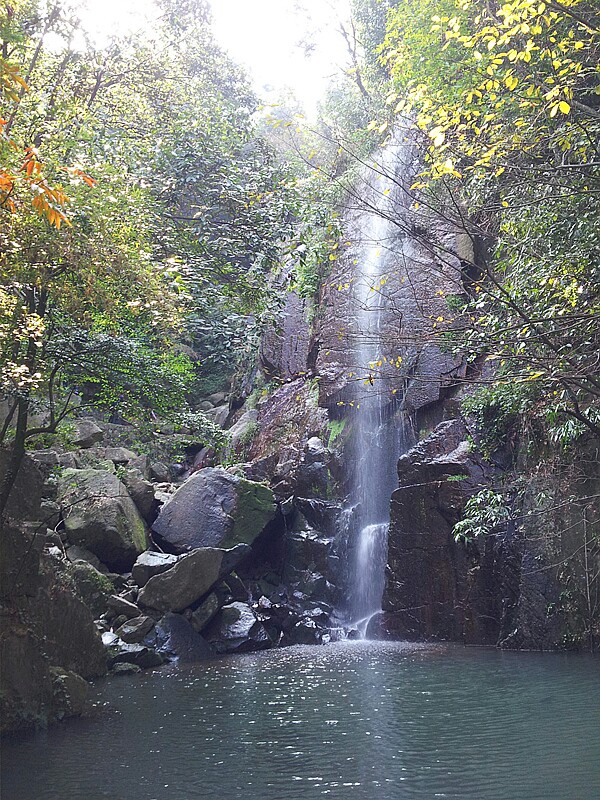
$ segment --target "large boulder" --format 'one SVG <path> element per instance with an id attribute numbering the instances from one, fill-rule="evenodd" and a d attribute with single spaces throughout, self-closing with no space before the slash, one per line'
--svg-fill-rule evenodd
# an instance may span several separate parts
<path id="1" fill-rule="evenodd" d="M 93 469 L 68 469 L 63 472 L 59 485 L 59 501 L 62 508 L 65 529 L 69 542 L 87 548 L 112 569 L 119 571 L 130 569 L 136 559 L 148 546 L 144 522 L 122 482 L 113 474 L 106 471 Z"/>
<path id="2" fill-rule="evenodd" d="M 210 547 L 197 549 L 179 559 L 171 568 L 149 579 L 139 593 L 138 603 L 143 606 L 165 612 L 169 611 L 178 612 L 192 605 L 210 590 L 218 580 L 232 571 L 242 558 L 246 556 L 249 550 L 248 545 L 239 545 L 229 550 Z"/>
<path id="3" fill-rule="evenodd" d="M 41 585 L 36 597 L 23 599 L 20 605 L 23 615 L 40 641 L 40 646 L 50 663 L 76 673 L 88 680 L 106 674 L 106 658 L 100 635 L 95 627 L 93 613 L 73 589 L 73 580 L 70 574 L 70 566 L 65 567 L 62 560 L 48 557 L 43 560 L 40 576 Z"/>
<path id="4" fill-rule="evenodd" d="M 69 572 L 77 594 L 93 614 L 94 618 L 98 618 L 106 610 L 109 597 L 114 593 L 114 587 L 110 579 L 91 564 L 84 560 L 76 560 L 70 567 Z"/>
<path id="5" fill-rule="evenodd" d="M 171 661 L 176 660 L 183 663 L 192 663 L 209 659 L 215 656 L 215 652 L 205 639 L 201 636 L 183 616 L 177 614 L 167 613 L 160 621 L 153 632 L 146 638 L 145 643 L 150 644 L 164 657 Z"/>
<path id="6" fill-rule="evenodd" d="M 251 544 L 254 540 L 274 517 L 276 512 L 273 494 L 266 486 L 234 475 L 222 468 L 206 468 L 191 476 L 175 494 L 169 503 L 164 506 L 153 526 L 153 531 L 176 552 L 183 553 L 199 547 L 232 547 L 241 543 Z"/>
<path id="7" fill-rule="evenodd" d="M 138 617 L 130 619 L 127 622 L 120 626 L 116 633 L 121 640 L 129 644 L 141 642 L 155 626 L 155 620 L 147 616 L 138 616 Z"/>
<path id="8" fill-rule="evenodd" d="M 160 506 L 159 502 L 155 499 L 154 487 L 151 482 L 144 479 L 142 473 L 137 469 L 126 471 L 122 480 L 128 492 L 140 514 L 149 525 L 155 520 Z"/>
<path id="9" fill-rule="evenodd" d="M 100 637 L 95 627 L 92 612 L 74 592 L 74 578 L 71 574 L 71 567 L 61 560 L 46 556 L 41 560 L 35 582 L 29 584 L 26 591 L 18 592 L 7 598 L 0 610 L 0 732 L 4 732 L 41 726 L 54 719 L 80 713 L 87 686 L 81 677 L 90 679 L 106 673 L 106 654 Z"/>
<path id="10" fill-rule="evenodd" d="M 86 710 L 87 701 L 90 685 L 80 676 L 73 672 L 57 667 L 52 667 L 50 670 L 53 692 L 51 715 L 54 720 L 61 720 L 66 717 L 79 716 Z"/>
<path id="11" fill-rule="evenodd" d="M 91 420 L 87 419 L 78 419 L 75 423 L 75 432 L 73 442 L 77 447 L 84 448 L 89 448 L 103 440 L 104 436 L 103 430 Z"/>

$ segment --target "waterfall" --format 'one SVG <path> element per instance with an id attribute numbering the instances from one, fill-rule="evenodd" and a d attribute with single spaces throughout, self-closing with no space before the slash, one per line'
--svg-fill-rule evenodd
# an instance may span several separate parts
<path id="1" fill-rule="evenodd" d="M 351 222 L 353 241 L 354 270 L 352 297 L 354 326 L 350 340 L 354 363 L 351 407 L 352 435 L 349 447 L 350 477 L 350 502 L 346 515 L 348 534 L 348 605 L 346 615 L 349 628 L 356 630 L 362 639 L 374 635 L 375 619 L 380 612 L 385 580 L 390 499 L 397 482 L 396 464 L 399 457 L 408 447 L 410 432 L 402 407 L 401 360 L 392 340 L 399 342 L 400 319 L 395 318 L 394 295 L 399 279 L 399 263 L 404 263 L 408 244 L 402 226 L 397 224 L 407 213 L 403 180 L 406 185 L 413 156 L 413 147 L 400 131 L 376 157 L 364 174 L 358 188 L 359 201 Z"/>

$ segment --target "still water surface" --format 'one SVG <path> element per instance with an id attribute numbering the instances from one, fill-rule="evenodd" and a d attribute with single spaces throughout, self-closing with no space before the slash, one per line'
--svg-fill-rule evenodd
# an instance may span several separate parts
<path id="1" fill-rule="evenodd" d="M 349 642 L 321 647 L 297 647 L 233 657 L 193 667 L 166 667 L 154 672 L 102 682 L 96 687 L 98 710 L 93 718 L 70 721 L 57 728 L 4 742 L 2 800 L 300 800 L 325 797 L 334 800 L 397 800 L 445 798 L 483 800 L 598 800 L 600 796 L 600 660 L 593 657 L 512 653 L 444 646 L 420 650 L 397 643 Z"/>

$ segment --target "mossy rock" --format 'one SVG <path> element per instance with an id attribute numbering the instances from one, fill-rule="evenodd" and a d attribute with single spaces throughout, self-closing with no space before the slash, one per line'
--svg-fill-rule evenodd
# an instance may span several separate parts
<path id="1" fill-rule="evenodd" d="M 153 526 L 156 535 L 178 553 L 184 553 L 199 547 L 232 547 L 238 544 L 251 544 L 275 516 L 276 508 L 273 494 L 267 486 L 238 476 L 222 468 L 206 468 L 191 476 L 175 494 L 172 499 L 161 511 Z"/>
<path id="2" fill-rule="evenodd" d="M 147 547 L 146 526 L 122 482 L 113 474 L 105 470 L 87 469 L 68 469 L 63 472 L 59 485 L 58 498 L 62 510 L 66 532 L 70 543 L 87 548 L 112 569 L 123 571 L 131 568 L 136 559 Z"/>

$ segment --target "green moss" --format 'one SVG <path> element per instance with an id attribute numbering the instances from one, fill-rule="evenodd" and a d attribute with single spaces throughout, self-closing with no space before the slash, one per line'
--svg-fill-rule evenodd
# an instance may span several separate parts
<path id="1" fill-rule="evenodd" d="M 239 543 L 252 543 L 256 537 L 275 516 L 276 507 L 273 493 L 267 486 L 240 478 L 237 486 L 238 496 L 238 501 L 233 530 L 222 545 L 226 548 Z"/>
<path id="2" fill-rule="evenodd" d="M 131 526 L 131 535 L 132 541 L 137 551 L 141 553 L 149 547 L 148 542 L 145 524 L 139 515 L 138 518 L 133 520 L 133 524 Z"/>
<path id="3" fill-rule="evenodd" d="M 328 438 L 327 443 L 327 447 L 331 448 L 339 438 L 345 429 L 346 422 L 345 418 L 341 420 L 332 420 L 327 423 Z"/>

